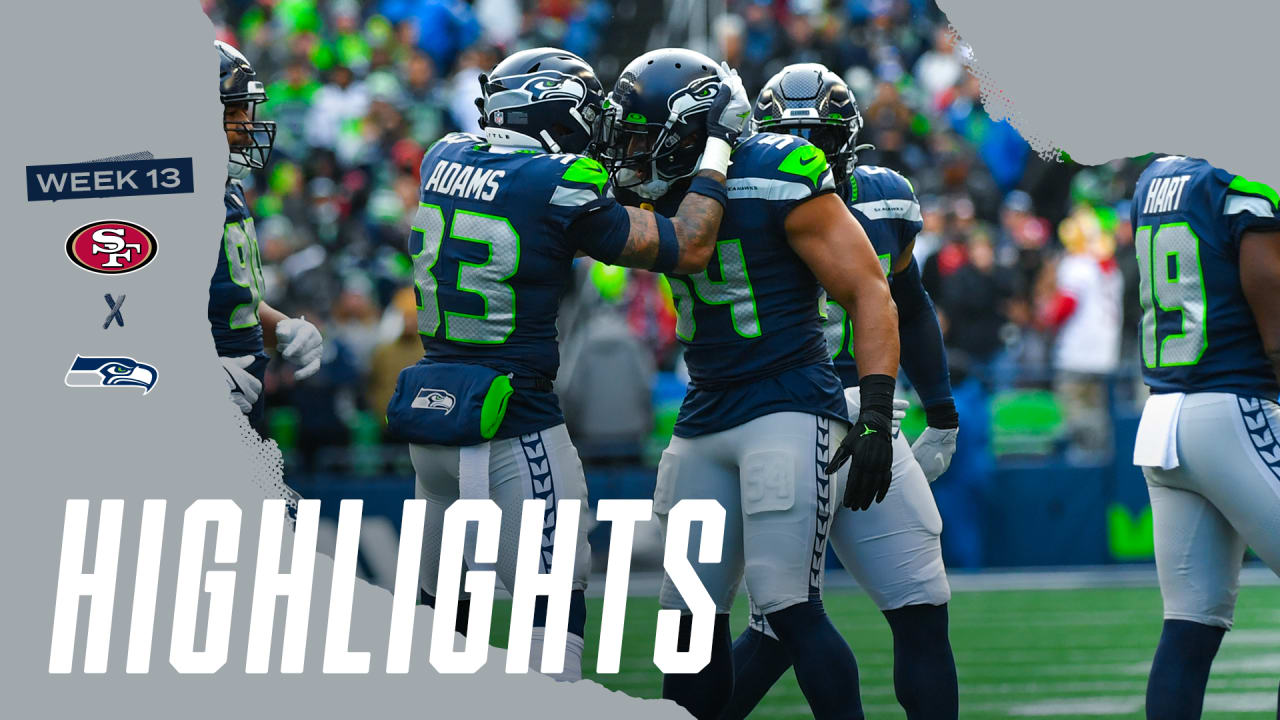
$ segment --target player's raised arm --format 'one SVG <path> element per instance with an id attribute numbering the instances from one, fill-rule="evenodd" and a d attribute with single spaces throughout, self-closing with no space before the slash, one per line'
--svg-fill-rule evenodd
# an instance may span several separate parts
<path id="1" fill-rule="evenodd" d="M 692 179 L 675 215 L 669 218 L 647 209 L 626 207 L 627 229 L 625 242 L 610 262 L 626 266 L 683 274 L 695 273 L 705 269 L 714 249 L 727 195 L 725 187 L 732 145 L 746 126 L 750 115 L 750 104 L 744 88 L 736 72 L 723 63 L 717 70 L 719 82 L 714 85 L 714 95 L 707 110 L 704 131 L 687 135 L 676 144 L 674 150 L 695 149 L 702 142 L 703 149 L 697 164 L 698 171 Z M 620 145 L 643 144 L 653 141 L 647 135 L 624 136 L 622 131 L 613 130 L 610 136 Z M 637 147 L 619 147 L 621 151 L 636 153 Z M 644 183 L 662 181 L 645 176 Z M 637 154 L 647 156 L 654 154 L 646 149 Z"/>
<path id="2" fill-rule="evenodd" d="M 891 426 L 892 406 L 899 360 L 899 344 L 896 307 L 879 261 L 864 231 L 839 197 L 828 192 L 797 205 L 786 217 L 785 228 L 790 245 L 806 263 L 830 297 L 846 310 L 855 329 L 854 347 L 861 375 L 859 385 L 861 401 L 859 418 L 832 457 L 825 472 L 836 472 L 848 459 L 853 459 L 843 502 L 848 508 L 865 509 L 884 498 L 891 480 L 892 448 Z"/>
<path id="3" fill-rule="evenodd" d="M 1239 263 L 1242 290 L 1255 318 L 1263 346 L 1277 379 L 1280 380 L 1280 232 L 1275 231 L 1263 232 L 1251 231 L 1243 234 L 1240 243 Z"/>
<path id="4" fill-rule="evenodd" d="M 627 207 L 626 211 L 631 221 L 630 230 L 625 247 L 617 260 L 617 264 L 682 274 L 696 273 L 705 269 L 713 251 L 723 212 L 725 175 L 714 170 L 702 170 L 695 178 L 676 215 L 670 219 L 645 209 Z M 719 196 L 713 195 L 715 186 L 719 188 Z"/>

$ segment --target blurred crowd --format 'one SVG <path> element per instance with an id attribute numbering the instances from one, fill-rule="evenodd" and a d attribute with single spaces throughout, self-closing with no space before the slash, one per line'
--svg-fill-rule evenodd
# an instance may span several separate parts
<path id="1" fill-rule="evenodd" d="M 326 334 L 326 357 L 320 374 L 295 387 L 286 367 L 271 368 L 266 396 L 279 433 L 304 449 L 378 440 L 383 412 L 399 369 L 419 359 L 407 233 L 418 199 L 418 166 L 426 146 L 451 130 L 476 131 L 477 76 L 511 51 L 542 45 L 565 47 L 595 63 L 607 88 L 628 58 L 610 54 L 648 49 L 653 38 L 700 49 L 739 68 L 750 93 L 788 62 L 821 61 L 846 78 L 858 98 L 866 126 L 858 141 L 875 145 L 858 162 L 888 166 L 909 177 L 921 201 L 924 226 L 914 251 L 942 320 L 956 384 L 972 383 L 984 393 L 1015 386 L 1047 387 L 1057 392 L 1082 452 L 1105 451 L 1096 432 L 1104 378 L 1136 372 L 1137 276 L 1127 202 L 1143 159 L 1085 168 L 1065 157 L 1039 158 L 1008 123 L 987 116 L 978 81 L 964 69 L 972 54 L 949 30 L 945 16 L 928 0 L 743 0 L 667 3 L 701 11 L 707 22 L 653 28 L 642 3 L 585 0 L 205 0 L 219 38 L 238 46 L 263 75 L 270 100 L 259 112 L 280 124 L 271 163 L 245 183 L 261 241 L 268 302 L 292 315 L 303 314 Z M 655 397 L 635 402 L 644 424 L 654 425 L 653 406 L 684 391 L 669 294 L 661 277 L 581 261 L 562 323 L 562 340 L 571 348 L 575 334 L 621 332 L 641 358 L 636 370 Z M 702 37 L 690 37 L 690 26 L 706 29 Z"/>

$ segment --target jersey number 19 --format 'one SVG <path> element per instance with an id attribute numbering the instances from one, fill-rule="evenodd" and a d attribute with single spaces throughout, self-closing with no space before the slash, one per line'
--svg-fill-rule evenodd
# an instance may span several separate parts
<path id="1" fill-rule="evenodd" d="M 1143 312 L 1141 324 L 1143 361 L 1147 368 L 1197 365 L 1207 348 L 1206 310 L 1207 306 L 1201 264 L 1199 239 L 1186 222 L 1154 226 L 1140 226 L 1135 233 L 1136 251 L 1140 269 L 1139 295 Z M 1162 340 L 1158 340 L 1159 330 L 1169 329 Z"/>

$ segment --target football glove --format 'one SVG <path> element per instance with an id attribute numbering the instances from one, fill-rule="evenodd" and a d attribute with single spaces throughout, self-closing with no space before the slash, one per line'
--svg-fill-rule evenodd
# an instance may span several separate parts
<path id="1" fill-rule="evenodd" d="M 928 426 L 912 445 L 912 451 L 930 484 L 947 471 L 956 447 L 958 428 L 958 417 L 953 401 L 945 400 L 934 404 L 926 408 Z"/>
<path id="2" fill-rule="evenodd" d="M 727 63 L 722 62 L 717 71 L 721 81 L 707 116 L 706 123 L 708 137 L 722 140 L 731 145 L 735 142 L 746 128 L 751 116 L 751 101 L 736 70 L 730 68 Z"/>
<path id="3" fill-rule="evenodd" d="M 253 356 L 241 356 L 239 357 L 220 357 L 226 381 L 231 399 L 244 414 L 250 414 L 262 391 L 262 382 L 247 370 L 257 358 Z"/>
<path id="4" fill-rule="evenodd" d="M 892 404 L 892 435 L 895 439 L 899 435 L 901 423 L 905 418 L 910 405 L 908 400 L 895 397 Z"/>
<path id="5" fill-rule="evenodd" d="M 303 380 L 314 374 L 320 368 L 323 351 L 323 339 L 318 329 L 303 317 L 283 319 L 276 325 L 277 349 L 286 360 L 297 367 L 294 373 L 295 380 Z"/>
<path id="6" fill-rule="evenodd" d="M 846 461 L 851 462 L 842 504 L 850 509 L 865 510 L 874 502 L 881 502 L 888 491 L 892 477 L 892 408 L 895 378 L 885 375 L 868 375 L 860 380 L 860 410 L 858 418 L 835 452 L 825 469 L 828 474 L 836 473 Z"/>
<path id="7" fill-rule="evenodd" d="M 927 427 L 912 445 L 912 452 L 924 473 L 928 482 L 932 483 L 947 470 L 956 447 L 958 428 L 942 429 Z"/>

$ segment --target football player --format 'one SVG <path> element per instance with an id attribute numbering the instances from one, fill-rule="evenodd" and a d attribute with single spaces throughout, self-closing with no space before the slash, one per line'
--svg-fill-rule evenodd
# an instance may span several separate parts
<path id="1" fill-rule="evenodd" d="M 662 692 L 699 718 L 718 718 L 733 694 L 734 675 L 728 614 L 742 578 L 794 664 L 797 679 L 816 718 L 861 716 L 855 658 L 821 606 L 821 589 L 828 524 L 841 495 L 835 471 L 852 455 L 853 465 L 843 495 L 844 504 L 862 509 L 883 498 L 890 484 L 892 404 L 898 358 L 896 315 L 887 282 L 865 233 L 839 197 L 824 152 L 799 136 L 756 133 L 735 147 L 728 183 L 729 203 L 707 271 L 668 273 L 691 381 L 671 440 L 660 461 L 653 509 L 665 527 L 670 509 L 682 499 L 715 498 L 727 511 L 721 563 L 698 564 L 696 549 L 688 558 L 717 607 L 711 661 L 699 674 L 666 674 Z M 626 66 L 609 99 L 602 129 L 601 154 L 614 172 L 615 189 L 624 203 L 654 203 L 661 211 L 681 201 L 693 173 L 710 91 L 717 79 L 712 60 L 686 49 L 661 49 L 644 54 Z M 861 412 L 848 435 L 847 405 L 823 338 L 819 283 L 854 318 L 861 376 Z M 668 576 L 661 589 L 661 607 L 682 610 L 680 646 L 687 642 L 692 626 L 689 608 Z"/>
<path id="2" fill-rule="evenodd" d="M 922 225 L 919 205 L 909 181 L 889 168 L 856 164 L 857 138 L 863 123 L 853 94 L 840 77 L 820 64 L 796 64 L 785 67 L 765 84 L 756 101 L 752 117 L 759 131 L 799 135 L 823 150 L 831 166 L 838 194 L 868 235 L 898 309 L 898 332 L 902 365 L 924 405 L 929 424 L 913 446 L 894 427 L 892 483 L 883 501 L 863 512 L 840 508 L 833 518 L 829 541 L 838 558 L 886 616 L 894 636 L 894 678 L 897 697 L 909 718 L 955 718 L 958 714 L 958 690 L 955 664 L 948 638 L 947 604 L 951 596 L 940 549 L 941 518 L 928 485 L 946 470 L 954 450 L 959 419 L 951 395 L 947 358 L 936 314 L 911 251 Z M 762 614 L 753 607 L 749 626 L 734 644 L 735 694 L 725 718 L 744 718 L 792 663 Z M 828 347 L 843 385 L 850 418 L 859 416 L 859 374 L 853 348 L 854 329 L 845 311 L 831 303 L 824 328 Z"/>
<path id="3" fill-rule="evenodd" d="M 253 170 L 265 167 L 275 136 L 275 122 L 256 120 L 256 106 L 268 100 L 262 84 L 248 60 L 234 47 L 222 41 L 214 41 L 220 57 L 220 96 L 224 109 L 224 128 L 229 146 L 228 175 L 224 195 L 226 214 L 216 268 L 210 282 L 208 317 L 231 398 L 259 432 L 263 432 L 264 410 L 262 383 L 269 358 L 265 348 L 274 346 L 285 359 L 296 366 L 294 379 L 305 380 L 319 369 L 323 352 L 322 336 L 314 325 L 303 318 L 290 318 L 262 301 L 263 283 L 259 248 L 255 228 L 240 181 Z"/>
<path id="4" fill-rule="evenodd" d="M 668 217 L 620 205 L 607 190 L 608 175 L 599 162 L 585 156 L 601 109 L 604 91 L 592 68 L 578 56 L 552 47 L 517 51 L 480 78 L 483 136 L 453 132 L 428 149 L 421 164 L 421 203 L 409 240 L 418 299 L 418 328 L 425 350 L 426 373 L 504 373 L 514 389 L 499 427 L 487 442 L 464 446 L 439 441 L 410 443 L 419 497 L 428 499 L 427 538 L 441 537 L 445 509 L 461 496 L 471 467 L 481 465 L 485 493 L 501 507 L 502 536 L 496 564 L 499 578 L 512 590 L 516 571 L 516 541 L 525 499 L 548 501 L 543 532 L 546 544 L 539 571 L 548 573 L 553 543 L 577 543 L 567 654 L 561 679 L 580 679 L 586 608 L 584 594 L 590 562 L 585 477 L 552 387 L 559 363 L 555 326 L 559 302 L 571 280 L 574 255 L 585 253 L 606 263 L 687 274 L 703 269 L 711 255 L 723 209 L 730 144 L 749 122 L 750 101 L 734 71 L 713 67 L 707 87 L 709 112 L 701 114 L 690 192 Z M 555 500 L 580 499 L 582 513 L 576 537 L 556 537 Z M 429 541 L 421 559 L 423 602 L 434 606 L 440 563 L 439 551 Z M 532 658 L 540 659 L 546 608 L 541 601 L 535 614 Z"/>
<path id="5" fill-rule="evenodd" d="M 1140 327 L 1144 379 L 1151 391 L 1138 430 L 1133 463 L 1143 468 L 1152 505 L 1156 562 L 1165 620 L 1147 686 L 1147 718 L 1200 718 L 1210 667 L 1226 630 L 1232 625 L 1240 568 L 1246 545 L 1280 575 L 1280 342 L 1280 197 L 1272 188 L 1211 166 L 1203 160 L 1171 155 L 1153 161 L 1137 180 L 1131 215 L 1140 274 L 1139 297 L 1143 312 Z"/>

